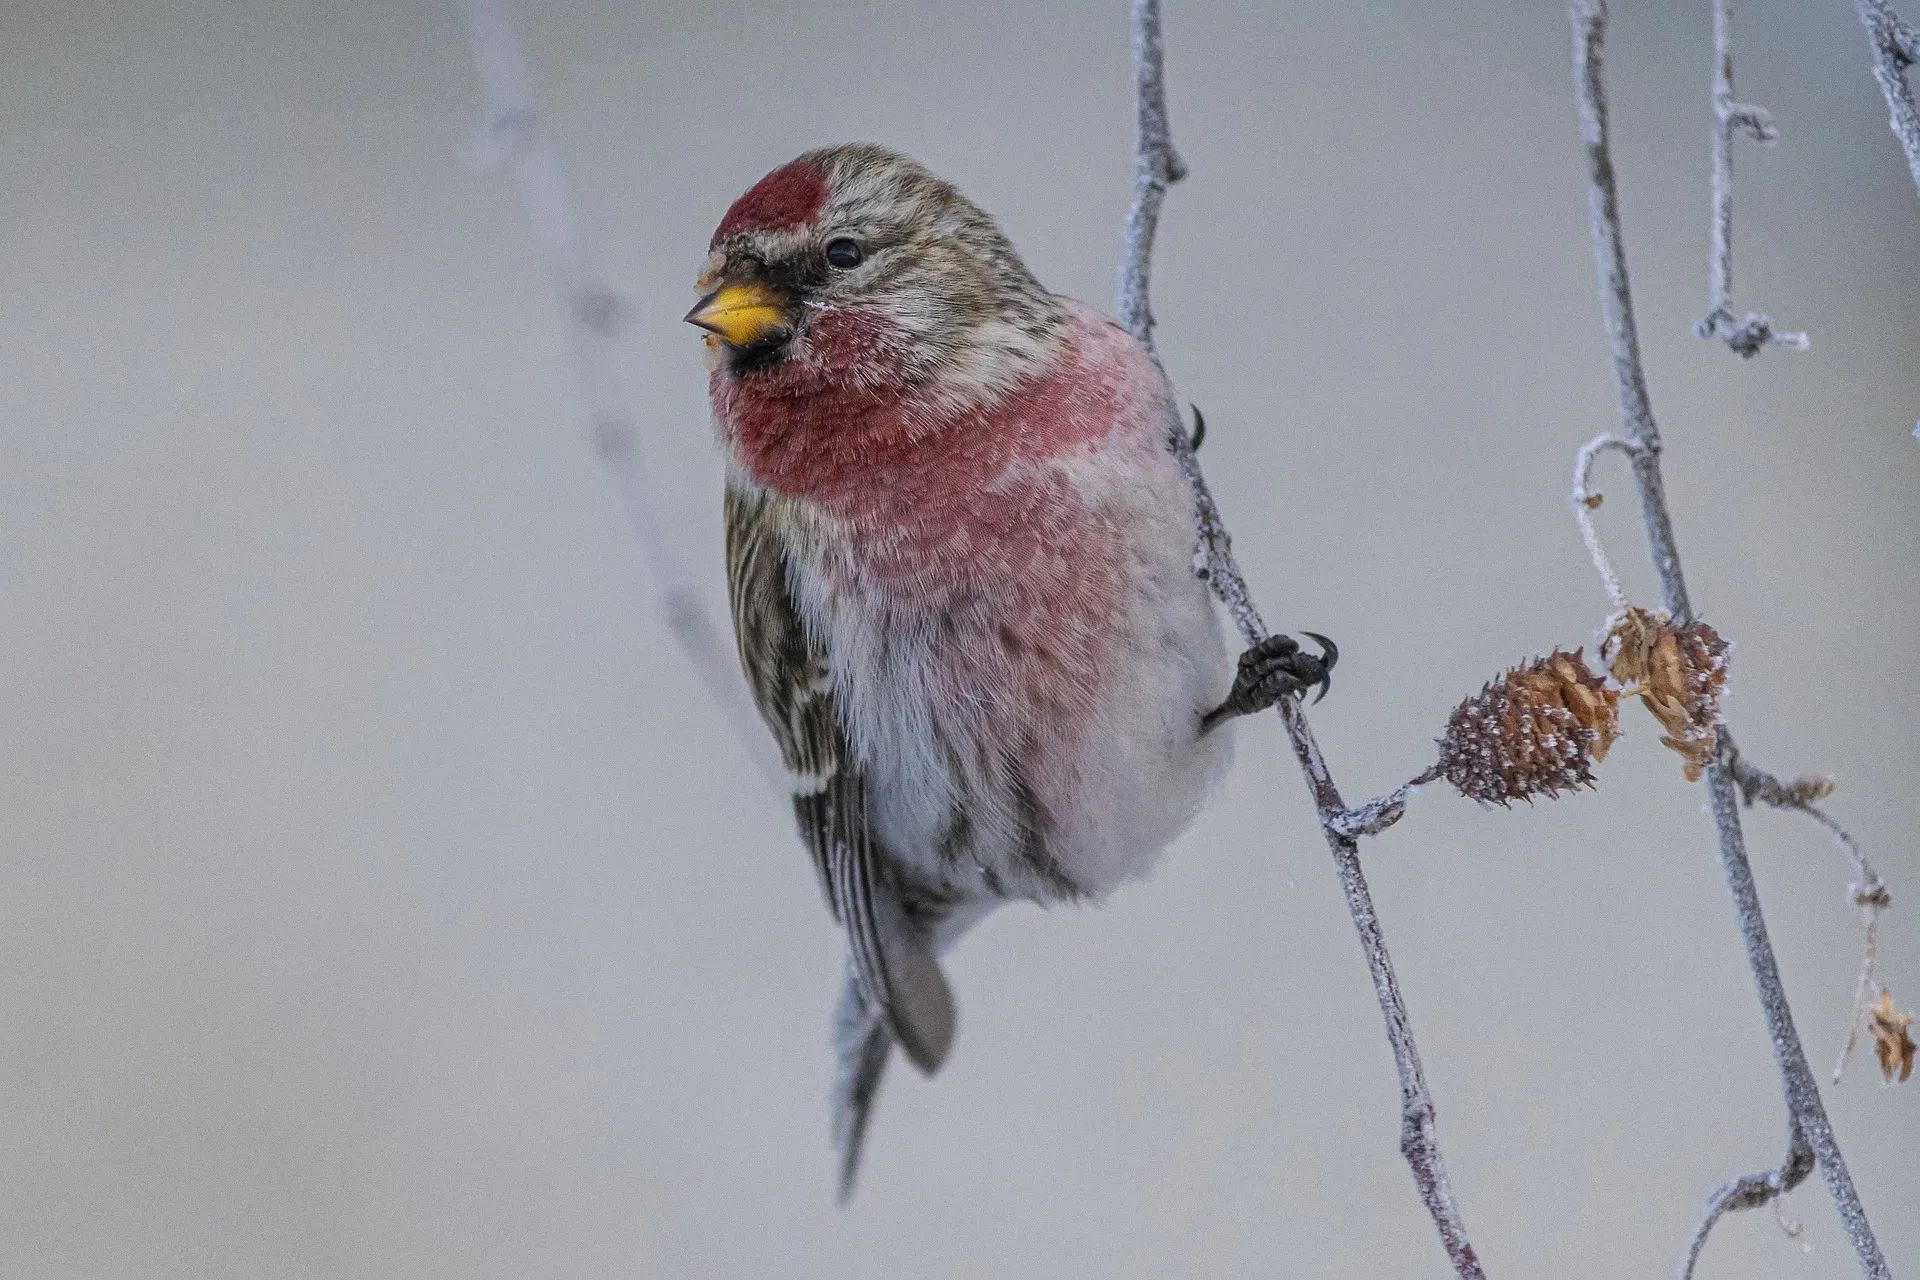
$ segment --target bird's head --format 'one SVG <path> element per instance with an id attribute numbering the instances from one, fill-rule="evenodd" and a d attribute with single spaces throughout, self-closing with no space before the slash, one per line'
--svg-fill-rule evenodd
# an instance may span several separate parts
<path id="1" fill-rule="evenodd" d="M 704 330 L 716 378 L 737 393 L 761 389 L 787 397 L 815 392 L 901 397 L 935 413 L 990 407 L 1048 363 L 1062 345 L 1062 305 L 1035 280 L 991 218 L 947 183 L 904 156 L 873 145 L 851 144 L 810 152 L 766 175 L 730 206 L 712 239 L 707 261 L 696 285 L 702 297 L 685 319 Z"/>

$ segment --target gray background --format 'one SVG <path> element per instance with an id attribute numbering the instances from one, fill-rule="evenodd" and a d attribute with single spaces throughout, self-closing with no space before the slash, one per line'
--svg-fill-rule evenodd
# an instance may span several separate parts
<path id="1" fill-rule="evenodd" d="M 641 561 L 584 440 L 558 319 L 509 187 L 456 161 L 481 98 L 450 6 L 195 0 L 150 4 L 7 0 L 0 33 L 0 1273 L 22 1276 L 1441 1276 L 1445 1264 L 1397 1151 L 1394 1074 L 1361 958 L 1277 723 L 1247 724 L 1233 777 L 1153 878 L 1094 910 L 1008 910 L 953 958 L 964 1031 L 941 1080 L 891 1075 L 856 1206 L 833 1209 L 823 1100 L 839 946 L 798 843 L 655 619 Z M 1204 457 L 1270 620 L 1338 638 L 1342 676 L 1314 722 L 1350 796 L 1382 790 L 1421 768 L 1451 705 L 1512 659 L 1589 639 L 1606 606 L 1565 506 L 1573 447 L 1614 421 L 1586 236 L 1564 17 L 1557 3 L 1172 4 L 1167 19 L 1176 132 L 1195 174 L 1170 200 L 1155 295 L 1171 372 L 1214 427 Z M 1784 146 L 1740 151 L 1739 301 L 1814 333 L 1814 350 L 1742 362 L 1689 334 L 1705 293 L 1707 5 L 1618 4 L 1611 67 L 1628 242 L 1680 535 L 1698 604 L 1739 645 L 1727 713 L 1760 763 L 1843 778 L 1834 802 L 1894 885 L 1883 971 L 1908 1006 L 1920 1000 L 1915 549 L 1920 529 L 1920 211 L 1845 3 L 1743 5 L 1739 87 L 1781 119 Z M 1433 789 L 1365 856 L 1412 1005 L 1465 1218 L 1495 1276 L 1668 1274 L 1710 1186 L 1780 1156 L 1782 1104 L 1701 801 L 1637 706 L 1596 793 L 1499 814 Z M 527 14 L 528 49 L 585 216 L 636 318 L 622 353 L 681 547 L 719 607 L 718 478 L 695 335 L 679 323 L 712 224 L 738 190 L 807 146 L 868 137 L 912 151 L 994 211 L 1050 286 L 1107 305 L 1130 178 L 1132 110 L 1122 3 L 625 5 L 577 0 Z M 1841 1039 L 1860 937 L 1842 860 L 1805 818 L 1753 814 L 1752 854 L 1796 1010 L 1822 1078 Z M 1920 1085 L 1890 1091 L 1860 1062 L 1828 1103 L 1896 1273 L 1920 1270 Z M 1810 1255 L 1757 1212 L 1724 1224 L 1702 1274 L 1832 1277 L 1854 1266 L 1818 1183 L 1792 1197 Z M 1602 522 L 1637 598 L 1654 597 L 1623 473 L 1608 461 Z"/>

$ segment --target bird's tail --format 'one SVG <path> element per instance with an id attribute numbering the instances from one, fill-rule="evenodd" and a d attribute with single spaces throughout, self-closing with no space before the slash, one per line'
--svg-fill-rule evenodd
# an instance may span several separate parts
<path id="1" fill-rule="evenodd" d="M 832 1093 L 831 1124 L 833 1141 L 840 1158 L 838 1200 L 843 1205 L 851 1198 L 869 1117 L 894 1040 L 882 1010 L 868 1004 L 851 970 L 845 980 L 833 1024 L 837 1067 Z"/>

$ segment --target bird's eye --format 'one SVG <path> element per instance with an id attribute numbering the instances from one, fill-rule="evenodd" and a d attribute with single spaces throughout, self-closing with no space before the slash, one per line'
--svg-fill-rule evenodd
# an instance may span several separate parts
<path id="1" fill-rule="evenodd" d="M 825 257 L 831 266 L 844 270 L 858 266 L 863 261 L 863 253 L 858 243 L 850 238 L 841 237 L 829 241 L 825 248 Z"/>

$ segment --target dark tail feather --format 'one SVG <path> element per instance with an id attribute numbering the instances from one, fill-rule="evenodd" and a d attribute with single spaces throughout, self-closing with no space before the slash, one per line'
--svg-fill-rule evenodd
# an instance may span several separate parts
<path id="1" fill-rule="evenodd" d="M 838 1201 L 844 1206 L 851 1198 L 869 1117 L 893 1043 L 885 1018 L 863 999 L 853 975 L 849 971 L 835 1015 L 833 1026 L 837 1065 L 832 1094 L 832 1138 L 840 1158 Z"/>

